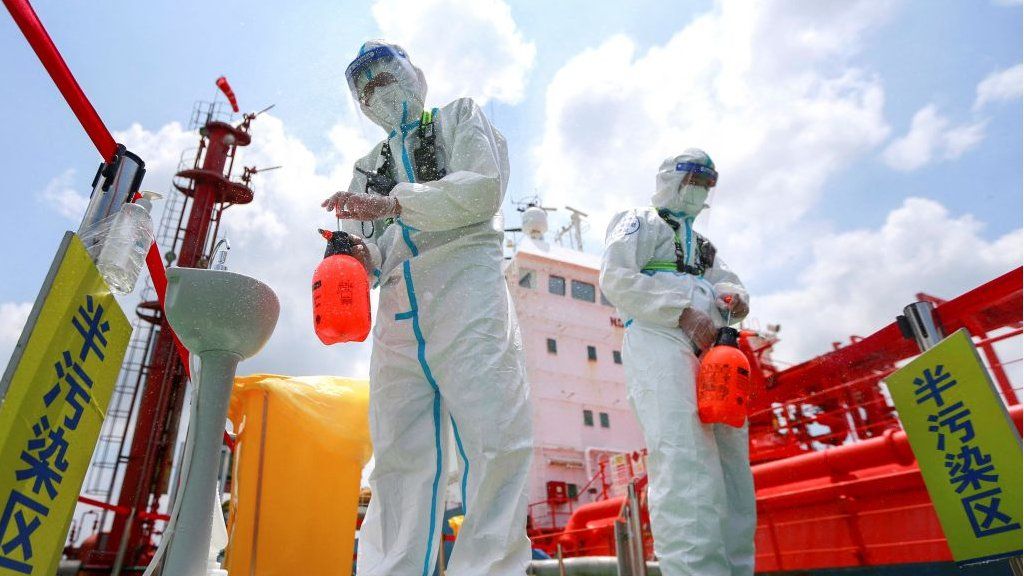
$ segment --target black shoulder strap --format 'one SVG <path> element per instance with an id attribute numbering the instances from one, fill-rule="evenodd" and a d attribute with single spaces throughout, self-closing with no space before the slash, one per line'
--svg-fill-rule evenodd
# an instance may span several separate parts
<path id="1" fill-rule="evenodd" d="M 394 165 L 393 155 L 390 147 L 390 143 L 386 140 L 380 151 L 380 156 L 383 160 L 383 161 L 376 171 L 378 175 L 387 177 L 389 179 L 393 179 Z"/>
<path id="2" fill-rule="evenodd" d="M 418 142 L 413 152 L 415 173 L 417 182 L 426 182 L 438 180 L 444 177 L 446 173 L 445 168 L 439 165 L 434 116 L 436 109 L 432 111 L 424 111 L 417 131 L 418 137 Z M 380 157 L 382 161 L 376 171 L 378 175 L 386 177 L 390 180 L 394 181 L 395 163 L 389 141 L 385 141 L 380 152 Z"/>
<path id="3" fill-rule="evenodd" d="M 435 116 L 437 109 L 423 111 L 418 129 L 418 143 L 413 152 L 417 181 L 426 182 L 439 180 L 445 176 L 446 172 L 443 166 L 439 166 L 437 145 L 436 141 Z"/>
<path id="4" fill-rule="evenodd" d="M 700 267 L 702 268 L 702 273 L 708 269 L 713 267 L 717 251 L 714 245 L 705 237 L 699 233 L 695 233 L 697 241 L 697 253 Z"/>
<path id="5" fill-rule="evenodd" d="M 694 233 L 697 244 L 697 259 L 695 266 L 686 264 L 686 256 L 679 233 L 680 223 L 671 218 L 671 212 L 666 209 L 658 209 L 658 215 L 673 229 L 676 268 L 678 272 L 701 276 L 713 266 L 716 253 L 716 248 L 708 239 L 698 233 Z"/>

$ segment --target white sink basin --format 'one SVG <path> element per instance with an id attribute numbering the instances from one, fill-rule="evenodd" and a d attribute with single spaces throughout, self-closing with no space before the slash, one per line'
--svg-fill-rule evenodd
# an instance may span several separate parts
<path id="1" fill-rule="evenodd" d="M 200 356 L 207 351 L 213 350 L 233 352 L 243 359 L 253 356 L 262 348 L 274 330 L 279 316 L 280 306 L 277 296 L 269 286 L 251 277 L 226 271 L 186 268 L 170 268 L 167 273 L 168 283 L 165 306 L 167 319 L 186 348 Z"/>
<path id="2" fill-rule="evenodd" d="M 216 565 L 215 555 L 211 549 L 211 512 L 214 508 L 222 438 L 235 371 L 239 362 L 256 354 L 269 339 L 277 323 L 280 307 L 278 298 L 269 286 L 250 277 L 226 271 L 172 267 L 167 273 L 168 283 L 165 301 L 166 318 L 184 346 L 201 360 L 200 374 L 192 374 L 195 392 L 186 446 L 192 446 L 183 457 L 178 495 L 172 513 L 172 527 L 165 532 L 161 550 L 167 550 L 162 574 L 170 576 L 208 576 L 210 564 Z"/>

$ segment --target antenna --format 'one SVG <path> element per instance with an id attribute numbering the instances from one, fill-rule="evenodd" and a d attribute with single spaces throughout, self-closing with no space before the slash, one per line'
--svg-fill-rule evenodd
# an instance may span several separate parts
<path id="1" fill-rule="evenodd" d="M 560 229 L 555 235 L 554 240 L 561 245 L 564 245 L 563 239 L 567 233 L 568 235 L 570 246 L 576 250 L 583 251 L 583 245 L 582 234 L 585 224 L 583 220 L 589 215 L 582 211 L 566 205 L 565 209 L 571 212 L 570 223 Z"/>
<path id="2" fill-rule="evenodd" d="M 513 199 L 512 203 L 515 205 L 518 212 L 524 212 L 529 208 L 536 207 L 546 211 L 552 212 L 557 210 L 557 208 L 543 206 L 542 201 L 539 195 L 535 194 L 535 195 L 527 197 L 521 200 L 517 200 Z"/>
<path id="3" fill-rule="evenodd" d="M 246 186 L 250 185 L 252 177 L 256 174 L 282 168 L 282 165 L 265 168 L 249 167 L 243 167 L 243 175 L 241 176 L 241 180 Z"/>
<path id="4" fill-rule="evenodd" d="M 247 113 L 243 114 L 243 122 L 239 126 L 240 130 L 247 132 L 249 128 L 250 122 L 260 115 L 268 111 L 276 106 L 276 104 L 272 104 L 257 112 L 253 113 Z"/>

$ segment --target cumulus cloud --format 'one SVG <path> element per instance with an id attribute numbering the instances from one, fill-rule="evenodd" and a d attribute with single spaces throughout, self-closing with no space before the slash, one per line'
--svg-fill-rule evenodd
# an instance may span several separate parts
<path id="1" fill-rule="evenodd" d="M 779 322 L 784 326 L 776 357 L 797 362 L 825 352 L 832 341 L 845 341 L 850 334 L 866 335 L 890 323 L 921 291 L 942 298 L 952 298 L 1021 265 L 1023 236 L 1021 228 L 989 242 L 982 237 L 984 225 L 970 215 L 954 216 L 938 202 L 921 198 L 907 198 L 900 207 L 889 213 L 884 224 L 879 229 L 858 229 L 824 236 L 813 244 L 813 261 L 799 275 L 797 288 L 755 296 L 752 303 L 757 318 L 763 322 Z"/>
<path id="2" fill-rule="evenodd" d="M 526 40 L 513 18 L 510 7 L 503 0 L 378 0 L 372 7 L 372 12 L 385 39 L 403 46 L 408 51 L 413 62 L 424 71 L 430 90 L 430 101 L 446 102 L 459 97 L 473 97 L 481 105 L 493 99 L 513 105 L 523 99 L 528 74 L 532 68 L 536 52 L 534 44 Z"/>
<path id="3" fill-rule="evenodd" d="M 42 200 L 54 209 L 56 213 L 72 222 L 79 222 L 85 213 L 89 200 L 89 191 L 82 192 L 79 188 L 81 184 L 74 169 L 69 169 L 49 182 L 42 193 Z"/>
<path id="4" fill-rule="evenodd" d="M 936 158 L 955 159 L 979 144 L 984 138 L 985 121 L 952 126 L 950 120 L 940 113 L 935 105 L 928 105 L 917 112 L 914 116 L 907 134 L 893 141 L 884 151 L 883 158 L 888 166 L 899 171 L 909 172 L 921 168 Z"/>
<path id="5" fill-rule="evenodd" d="M 368 370 L 369 344 L 351 344 L 326 348 L 316 338 L 312 329 L 310 280 L 323 255 L 324 241 L 315 230 L 334 226 L 334 222 L 319 205 L 324 197 L 348 184 L 350 166 L 373 145 L 360 135 L 360 131 L 335 127 L 328 136 L 334 147 L 324 153 L 328 161 L 319 159 L 305 144 L 287 130 L 281 120 L 266 113 L 252 123 L 253 144 L 239 149 L 235 164 L 235 177 L 239 175 L 243 166 L 265 167 L 281 165 L 281 169 L 258 174 L 253 179 L 255 197 L 253 203 L 232 207 L 224 213 L 220 233 L 230 239 L 229 269 L 258 278 L 272 286 L 281 301 L 281 316 L 273 337 L 261 353 L 241 366 L 241 373 L 264 372 L 299 375 L 330 374 L 365 376 Z M 136 124 L 115 137 L 146 160 L 148 170 L 143 186 L 165 195 L 165 200 L 155 206 L 155 220 L 165 219 L 166 225 L 176 225 L 183 196 L 170 186 L 182 158 L 190 165 L 199 141 L 199 135 L 174 122 L 153 131 Z M 125 310 L 134 309 L 134 300 L 126 299 Z"/>
<path id="6" fill-rule="evenodd" d="M 974 109 L 978 110 L 990 103 L 1017 99 L 1021 97 L 1024 84 L 1024 76 L 1021 63 L 1006 69 L 990 74 L 977 85 Z"/>
<path id="7" fill-rule="evenodd" d="M 726 0 L 685 26 L 665 43 L 641 51 L 634 40 L 620 34 L 571 58 L 553 77 L 546 94 L 546 124 L 540 143 L 534 150 L 537 183 L 547 205 L 585 205 L 594 224 L 589 245 L 600 244 L 605 223 L 616 209 L 649 203 L 657 167 L 663 159 L 693 145 L 707 149 L 721 172 L 709 232 L 734 267 L 754 274 L 790 263 L 815 227 L 803 218 L 822 195 L 827 180 L 885 141 L 890 129 L 883 115 L 884 93 L 877 75 L 849 63 L 871 30 L 887 20 L 888 10 L 874 2 L 752 3 Z"/>
<path id="8" fill-rule="evenodd" d="M 26 302 L 2 302 L 0 306 L 0 366 L 6 366 L 21 334 L 32 308 L 32 303 Z"/>

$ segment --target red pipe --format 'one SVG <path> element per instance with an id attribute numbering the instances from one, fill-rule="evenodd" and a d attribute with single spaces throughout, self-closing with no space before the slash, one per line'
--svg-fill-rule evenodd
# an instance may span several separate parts
<path id="1" fill-rule="evenodd" d="M 625 501 L 625 497 L 618 497 L 605 500 L 586 504 L 577 508 L 564 528 L 564 532 L 586 529 L 588 523 L 597 520 L 604 520 L 618 516 L 619 512 Z"/>
<path id="2" fill-rule="evenodd" d="M 112 160 L 116 151 L 116 142 L 71 72 L 28 0 L 3 0 L 4 4 L 86 132 L 105 162 Z M 146 261 L 162 310 L 167 283 L 166 272 L 159 246 L 154 242 L 150 248 Z M 189 353 L 171 329 L 172 336 L 186 374 L 190 377 Z M 225 431 L 224 440 L 232 450 L 234 442 Z"/>
<path id="3" fill-rule="evenodd" d="M 111 504 L 83 496 L 79 496 L 77 502 L 114 512 L 117 515 L 125 516 L 129 514 L 129 510 L 125 507 Z M 148 519 L 166 521 L 170 521 L 170 515 L 146 512 L 141 512 L 136 515 L 141 518 Z"/>
<path id="4" fill-rule="evenodd" d="M 79 85 L 36 14 L 28 0 L 3 0 L 11 15 L 74 113 L 99 152 L 104 161 L 112 161 L 116 148 L 115 141 Z"/>
<path id="5" fill-rule="evenodd" d="M 842 475 L 859 469 L 895 463 L 906 465 L 914 463 L 915 459 L 905 433 L 901 430 L 888 430 L 880 437 L 817 452 L 793 457 L 758 465 L 752 468 L 756 488 L 760 490 L 828 475 Z M 1020 434 L 1022 427 L 1022 407 L 1017 405 L 1007 408 Z"/>

